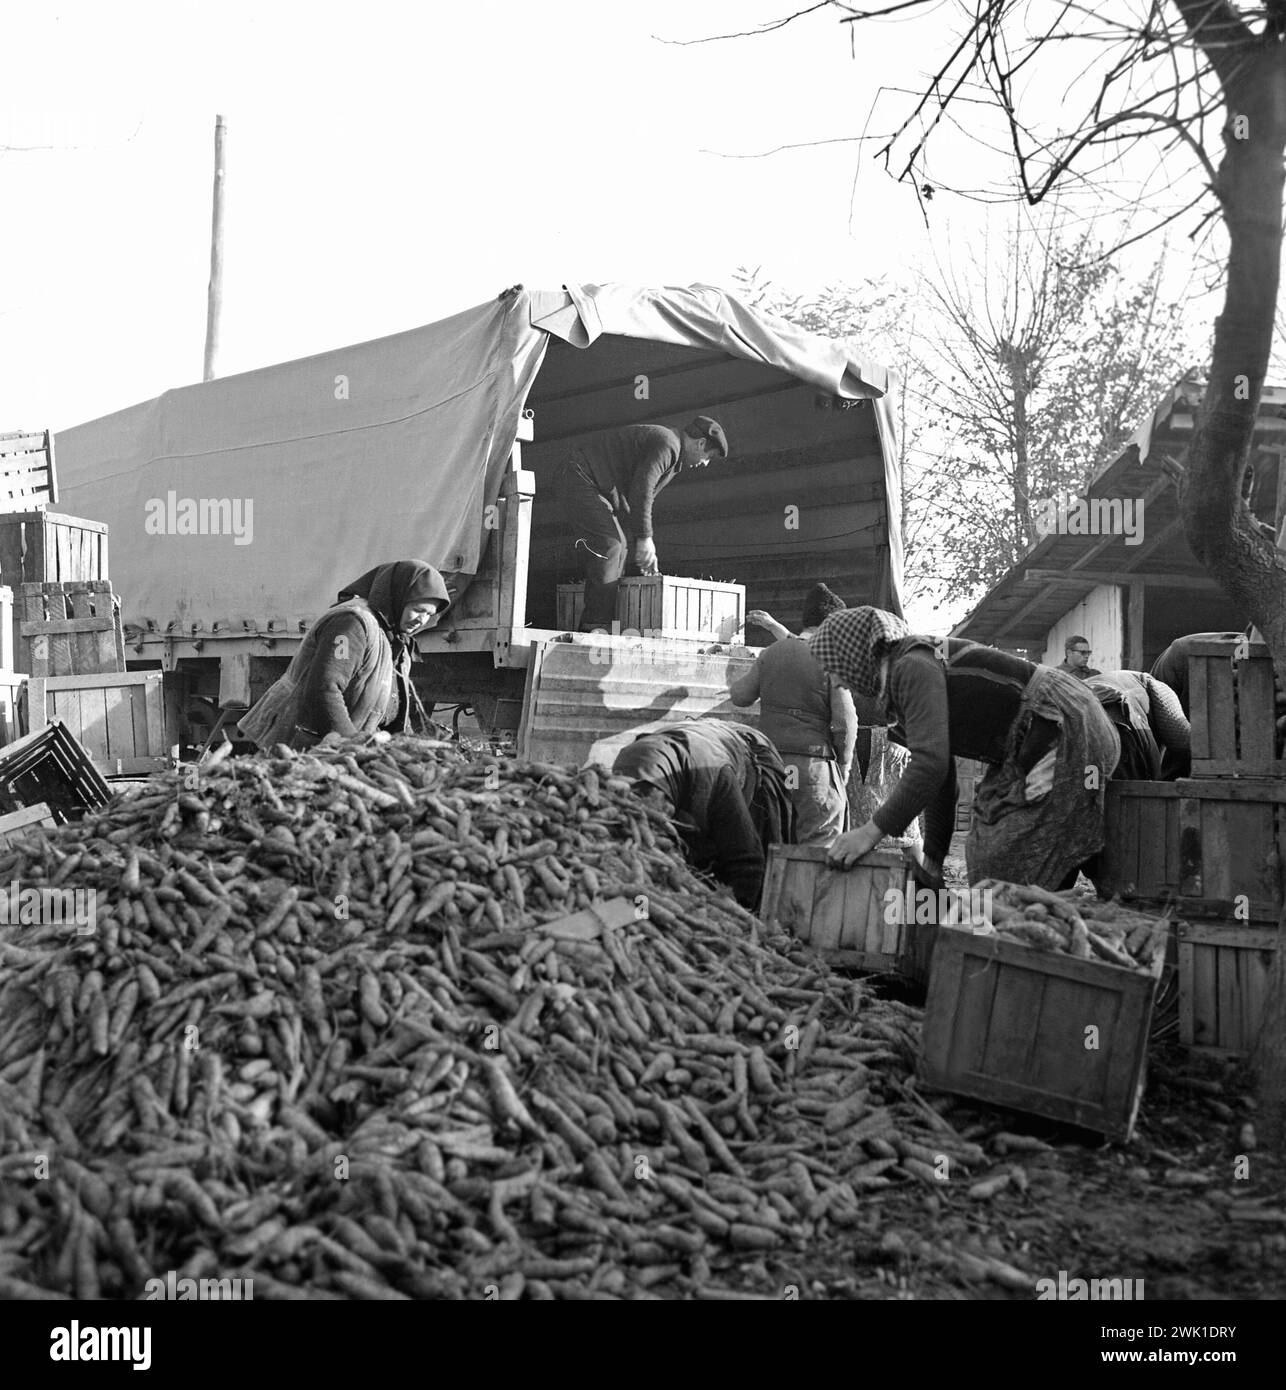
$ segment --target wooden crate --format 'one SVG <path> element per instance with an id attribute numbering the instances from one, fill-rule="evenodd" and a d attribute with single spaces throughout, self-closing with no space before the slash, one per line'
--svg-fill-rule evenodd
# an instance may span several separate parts
<path id="1" fill-rule="evenodd" d="M 745 586 L 717 581 L 657 576 L 624 578 L 618 587 L 616 613 L 619 632 L 659 637 L 729 642 L 745 623 Z M 579 628 L 584 600 L 584 583 L 558 585 L 558 628 L 575 631 Z"/>
<path id="2" fill-rule="evenodd" d="M 71 736 L 63 724 L 55 720 L 39 731 L 27 735 L 0 751 L 0 812 L 16 812 L 44 801 L 57 824 L 61 824 L 107 804 L 111 796 L 106 781 L 94 766 L 85 748 Z"/>
<path id="3" fill-rule="evenodd" d="M 6 670 L 0 670 L 0 746 L 7 745 L 20 737 L 22 732 L 21 717 L 21 701 L 26 679 L 25 674 Z"/>
<path id="4" fill-rule="evenodd" d="M 59 503 L 53 435 L 51 431 L 0 433 L 0 502 L 6 511 L 22 508 L 35 508 Z"/>
<path id="5" fill-rule="evenodd" d="M 774 845 L 770 850 L 759 916 L 767 923 L 778 927 L 823 953 L 830 962 L 866 970 L 894 972 L 916 977 L 919 972 L 917 950 L 922 943 L 912 924 L 889 920 L 888 893 L 904 894 L 908 869 L 902 850 L 875 850 L 848 870 L 832 869 L 827 864 L 825 847 Z"/>
<path id="6" fill-rule="evenodd" d="M 66 583 L 23 583 L 20 597 L 18 669 L 40 677 L 125 672 L 126 666 L 119 603 L 108 581 L 79 581 Z"/>
<path id="7" fill-rule="evenodd" d="M 59 719 L 87 751 L 96 769 L 108 775 L 146 774 L 170 767 L 170 748 L 166 733 L 162 672 L 146 671 L 63 677 L 30 677 L 26 689 L 27 722 L 32 733 Z"/>
<path id="8" fill-rule="evenodd" d="M 1286 775 L 1286 760 L 1277 758 L 1275 748 L 1275 685 L 1271 658 L 1267 646 L 1242 639 L 1235 641 L 1212 641 L 1193 644 L 1188 655 L 1188 684 L 1192 748 L 1192 777 L 1257 777 Z"/>
<path id="9" fill-rule="evenodd" d="M 1178 927 L 1179 1007 L 1179 1039 L 1183 1045 L 1244 1056 L 1254 1047 L 1264 1015 L 1271 972 L 1280 934 L 1275 930 L 1237 927 L 1219 924 L 1181 922 Z"/>
<path id="10" fill-rule="evenodd" d="M 1143 1087 L 1147 1045 L 1157 982 L 1165 963 L 1159 951 L 1149 973 L 1033 949 L 946 927 L 937 932 L 923 1021 L 919 1077 L 928 1086 L 1100 1132 L 1111 1139 L 1126 1141 L 1132 1133 Z M 1086 1047 L 1090 1027 L 1097 1029 L 1097 1048 Z"/>
<path id="11" fill-rule="evenodd" d="M 1174 901 L 1181 916 L 1236 919 L 1246 923 L 1276 923 L 1281 882 L 1274 883 L 1273 851 L 1280 862 L 1286 863 L 1286 782 L 1276 779 L 1185 779 L 1170 783 L 1139 781 L 1111 782 L 1106 789 L 1105 843 L 1094 878 L 1100 892 L 1150 902 Z"/>
<path id="12" fill-rule="evenodd" d="M 28 837 L 35 828 L 55 827 L 56 822 L 47 803 L 41 802 L 31 806 L 25 807 L 20 810 L 0 815 L 0 846 L 7 846 L 18 839 Z"/>
<path id="13" fill-rule="evenodd" d="M 25 511 L 0 514 L 0 583 L 17 590 L 23 583 L 61 583 L 108 580 L 107 526 L 102 523 L 45 511 Z M 15 657 L 21 650 L 21 615 L 16 604 L 12 617 L 12 638 Z"/>

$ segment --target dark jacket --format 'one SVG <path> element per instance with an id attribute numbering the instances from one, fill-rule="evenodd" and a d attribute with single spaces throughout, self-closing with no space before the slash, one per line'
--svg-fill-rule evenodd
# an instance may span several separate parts
<path id="1" fill-rule="evenodd" d="M 760 701 L 759 728 L 781 754 L 834 759 L 850 764 L 858 726 L 852 697 L 822 668 L 803 639 L 793 637 L 782 639 L 760 653 L 750 671 L 731 684 L 730 693 L 733 703 L 740 707 Z"/>
<path id="2" fill-rule="evenodd" d="M 1169 780 L 1186 775 L 1190 769 L 1190 727 L 1177 695 L 1167 684 L 1144 672 L 1120 671 L 1097 675 L 1088 682 L 1117 729 L 1121 742 L 1121 757 L 1112 776 L 1114 780 Z"/>
<path id="3" fill-rule="evenodd" d="M 1184 715 L 1190 716 L 1188 672 L 1188 654 L 1193 644 L 1215 642 L 1235 643 L 1245 639 L 1244 632 L 1205 632 L 1186 635 L 1176 639 L 1158 657 L 1151 670 L 1151 675 L 1171 688 L 1177 696 Z"/>
<path id="4" fill-rule="evenodd" d="M 264 750 L 281 743 L 305 749 L 332 732 L 348 738 L 369 734 L 382 727 L 401 733 L 408 727 L 411 645 L 397 632 L 403 608 L 420 599 L 436 599 L 448 606 L 449 594 L 438 570 L 422 562 L 404 561 L 376 567 L 340 591 L 340 600 L 307 631 L 286 672 L 239 723 L 241 730 Z"/>
<path id="5" fill-rule="evenodd" d="M 659 785 L 676 808 L 676 822 L 694 867 L 709 871 L 732 888 L 738 902 L 751 910 L 759 905 L 769 844 L 793 842 L 793 809 L 785 782 L 785 768 L 769 740 L 752 727 L 721 720 L 686 720 L 666 729 L 650 731 L 622 749 L 613 766 L 614 774 Z"/>
<path id="6" fill-rule="evenodd" d="M 960 639 L 947 639 L 947 661 L 941 660 L 935 651 L 906 638 L 890 651 L 888 695 L 890 711 L 896 721 L 888 733 L 891 742 L 908 747 L 912 759 L 894 791 L 871 817 L 886 835 L 900 836 L 920 812 L 925 814 L 925 853 L 940 859 L 953 834 L 957 791 L 954 757 L 965 757 L 996 765 L 1003 763 L 1009 730 L 1019 713 L 1023 693 L 1037 668 L 1033 663 L 990 647 Z M 1035 727 L 1024 743 L 1021 759 L 1028 769 L 1053 745 L 1057 730 Z"/>
<path id="7" fill-rule="evenodd" d="M 1083 680 L 1103 674 L 1098 669 L 1089 667 L 1076 667 L 1065 659 L 1055 669 Z"/>
<path id="8" fill-rule="evenodd" d="M 672 430 L 651 423 L 623 427 L 578 448 L 571 458 L 573 469 L 585 476 L 612 507 L 624 529 L 636 539 L 652 537 L 653 532 L 652 511 L 655 498 L 682 470 L 680 437 Z"/>

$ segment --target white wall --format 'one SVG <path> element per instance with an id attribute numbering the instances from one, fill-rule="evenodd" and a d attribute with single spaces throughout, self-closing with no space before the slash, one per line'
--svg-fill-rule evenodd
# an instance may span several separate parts
<path id="1" fill-rule="evenodd" d="M 1064 643 L 1071 634 L 1084 636 L 1094 651 L 1088 661 L 1092 668 L 1102 671 L 1123 669 L 1126 661 L 1125 636 L 1126 590 L 1118 585 L 1103 585 L 1092 590 L 1049 631 L 1042 660 L 1044 664 L 1059 665 L 1064 659 Z"/>

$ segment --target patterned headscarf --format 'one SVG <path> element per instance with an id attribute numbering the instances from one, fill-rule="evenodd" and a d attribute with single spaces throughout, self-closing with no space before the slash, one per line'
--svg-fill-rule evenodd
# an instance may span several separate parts
<path id="1" fill-rule="evenodd" d="M 846 609 L 828 616 L 809 639 L 810 649 L 823 668 L 858 694 L 883 700 L 885 693 L 885 658 L 890 647 L 911 633 L 903 619 L 883 610 L 866 606 Z"/>

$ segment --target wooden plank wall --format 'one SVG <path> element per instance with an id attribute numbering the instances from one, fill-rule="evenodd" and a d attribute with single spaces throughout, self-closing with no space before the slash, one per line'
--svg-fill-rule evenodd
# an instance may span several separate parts
<path id="1" fill-rule="evenodd" d="M 1126 668 L 1125 635 L 1125 602 L 1121 586 L 1103 585 L 1092 590 L 1051 628 L 1047 635 L 1045 651 L 1040 659 L 1043 664 L 1058 666 L 1065 658 L 1064 641 L 1073 634 L 1086 637 L 1093 650 L 1089 665 L 1101 672 Z"/>
<path id="2" fill-rule="evenodd" d="M 147 774 L 170 765 L 161 672 L 147 672 L 47 678 L 31 677 L 27 686 L 29 731 L 35 733 L 56 718 L 82 744 L 99 770 L 109 775 Z"/>

